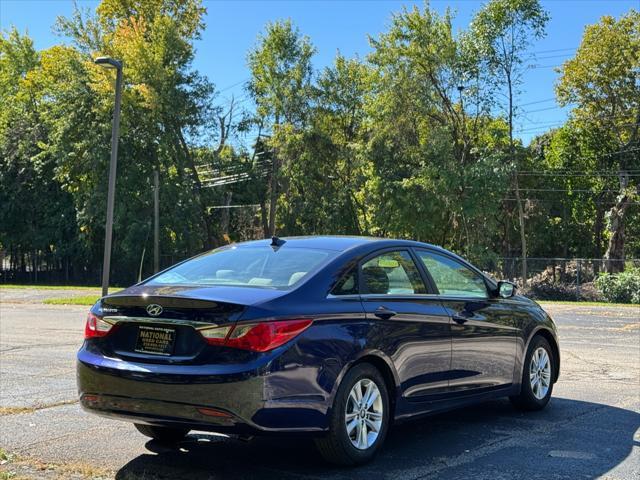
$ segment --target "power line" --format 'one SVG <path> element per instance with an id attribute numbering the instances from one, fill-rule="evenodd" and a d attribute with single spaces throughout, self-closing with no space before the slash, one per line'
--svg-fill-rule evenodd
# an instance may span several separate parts
<path id="1" fill-rule="evenodd" d="M 242 208 L 259 208 L 261 204 L 242 204 L 244 205 L 238 204 L 240 205 L 222 205 L 210 206 L 206 208 L 209 210 L 225 209 Z"/>
<path id="2" fill-rule="evenodd" d="M 552 188 L 519 188 L 519 191 L 536 192 L 553 192 L 560 193 L 558 192 L 569 193 L 590 193 L 596 195 L 596 194 L 592 189 L 574 189 L 566 188 L 568 189 Z M 495 189 L 486 187 L 474 188 L 473 186 L 469 186 L 468 189 L 478 191 L 495 191 Z M 608 189 L 610 190 L 599 190 L 597 194 L 604 193 L 621 193 L 617 190 Z"/>
<path id="3" fill-rule="evenodd" d="M 218 89 L 218 93 L 220 93 L 228 90 L 233 88 L 234 87 L 244 83 L 248 81 L 250 79 L 246 78 L 230 85 L 219 90 Z"/>
<path id="4" fill-rule="evenodd" d="M 239 183 L 240 183 L 252 180 L 254 177 L 247 174 L 246 176 L 234 176 L 233 178 L 223 179 L 216 179 L 216 181 L 208 182 L 207 183 L 203 182 L 203 188 L 208 188 Z M 257 175 L 255 177 L 265 177 L 267 174 L 266 170 L 263 174 Z"/>
<path id="5" fill-rule="evenodd" d="M 525 198 L 521 197 L 520 200 L 540 202 L 557 202 L 559 199 L 549 198 Z M 591 200 L 595 204 L 604 205 L 608 205 L 613 206 L 617 202 L 613 201 L 606 202 L 608 201 Z M 501 201 L 516 201 L 519 199 L 513 198 L 502 198 Z M 636 201 L 631 201 L 627 204 L 636 205 L 640 205 L 640 202 Z"/>
<path id="6" fill-rule="evenodd" d="M 563 125 L 566 121 L 557 121 L 559 122 L 554 122 L 546 126 L 541 124 L 540 126 L 536 127 L 527 127 L 526 129 L 522 129 L 514 130 L 514 132 L 521 133 L 525 132 L 529 132 L 542 129 L 546 129 L 552 127 L 557 124 L 557 126 Z M 640 124 L 636 123 L 625 123 L 627 124 L 622 124 L 616 125 L 619 127 L 623 127 L 640 125 Z"/>
<path id="7" fill-rule="evenodd" d="M 619 176 L 619 173 L 614 173 L 610 170 L 604 170 L 588 172 L 588 173 L 583 170 L 575 170 L 562 169 L 558 170 L 523 170 L 517 171 L 518 175 L 561 176 L 565 175 L 570 176 Z M 628 169 L 623 171 L 630 176 L 640 176 L 640 169 Z M 623 151 L 611 152 L 605 155 L 600 155 L 600 157 L 606 156 L 610 156 L 614 154 L 625 153 L 640 150 L 639 148 L 627 151 Z"/>
<path id="8" fill-rule="evenodd" d="M 523 132 L 541 129 L 550 128 L 548 129 L 559 127 L 565 123 L 561 121 L 549 122 L 538 122 L 530 121 L 527 123 L 522 123 L 520 129 L 514 129 L 514 133 L 517 132 Z"/>
<path id="9" fill-rule="evenodd" d="M 520 104 L 521 107 L 535 104 L 544 103 L 551 101 L 555 101 L 556 99 L 556 97 L 551 97 L 551 98 L 535 101 L 522 104 Z"/>
<path id="10" fill-rule="evenodd" d="M 566 57 L 572 55 L 572 53 L 563 53 L 565 54 L 561 54 L 546 56 L 538 57 L 534 55 L 535 56 L 533 56 L 529 58 L 534 58 L 538 60 L 544 59 L 548 59 Z"/>
<path id="11" fill-rule="evenodd" d="M 551 125 L 565 122 L 565 120 L 559 120 L 547 121 L 541 122 L 543 121 L 538 121 L 528 120 L 528 123 L 536 125 L 544 126 L 545 125 Z M 524 123 L 523 125 L 522 123 L 521 128 L 525 128 Z M 532 127 L 526 127 L 527 128 L 534 128 Z"/>
<path id="12" fill-rule="evenodd" d="M 543 53 L 552 53 L 564 51 L 574 51 L 578 48 L 576 47 L 572 47 L 570 48 L 565 48 L 546 50 L 530 52 L 534 54 Z"/>
<path id="13" fill-rule="evenodd" d="M 613 155 L 620 155 L 640 151 L 640 147 L 634 148 L 620 150 L 616 151 L 592 155 L 598 158 L 609 157 Z M 560 170 L 556 172 L 551 171 L 543 172 L 542 170 L 538 170 L 524 171 L 524 170 L 518 173 L 535 173 L 540 172 L 547 173 L 550 175 L 556 175 L 564 173 L 570 173 L 574 171 L 566 171 Z M 609 174 L 617 176 L 620 174 L 613 174 L 609 171 L 592 172 L 591 174 L 587 174 L 583 171 L 575 171 L 575 172 L 579 174 L 592 175 L 596 175 L 601 174 L 605 175 Z M 628 169 L 623 171 L 631 176 L 636 176 L 635 174 L 640 172 L 640 170 L 636 169 Z"/>
<path id="14" fill-rule="evenodd" d="M 519 171 L 518 176 L 529 176 L 552 177 L 577 177 L 575 178 L 584 177 L 599 177 L 597 178 L 606 177 L 613 177 L 617 178 L 620 176 L 618 174 L 608 173 L 595 174 L 579 173 L 575 174 L 555 173 L 551 173 L 547 172 L 543 173 L 520 173 Z M 629 174 L 626 176 L 633 177 L 640 177 L 640 174 Z"/>
<path id="15" fill-rule="evenodd" d="M 609 114 L 611 115 L 598 116 L 593 119 L 595 120 L 603 120 L 620 119 L 624 117 L 624 114 Z M 548 125 L 558 124 L 562 124 L 569 120 L 566 119 L 564 120 L 559 120 L 548 122 L 537 122 L 530 120 L 527 122 L 534 124 L 541 125 L 550 124 Z M 530 113 L 534 113 L 539 111 L 550 110 L 560 108 L 564 108 L 561 106 L 555 106 L 542 109 L 540 109 L 520 112 L 524 115 Z M 633 126 L 637 125 L 637 123 L 624 123 L 617 126 Z M 530 128 L 538 128 L 536 127 L 527 127 Z M 519 131 L 518 129 L 514 131 Z"/>
<path id="16" fill-rule="evenodd" d="M 563 125 L 566 122 L 562 121 L 558 121 L 548 125 L 543 125 L 536 127 L 529 127 L 525 129 L 520 129 L 513 131 L 516 133 L 529 133 L 534 131 L 543 129 L 545 130 L 554 127 Z"/>
<path id="17" fill-rule="evenodd" d="M 553 68 L 560 67 L 563 65 L 559 64 L 561 65 L 535 65 L 528 67 L 529 70 L 543 68 Z"/>
<path id="18" fill-rule="evenodd" d="M 606 157 L 618 154 L 624 154 L 633 152 L 638 151 L 640 151 L 640 147 L 636 148 L 628 149 L 625 149 L 606 153 L 596 156 L 602 157 Z M 631 170 L 629 170 L 630 172 L 635 171 L 635 169 Z"/>
<path id="19" fill-rule="evenodd" d="M 566 108 L 558 105 L 554 106 L 537 109 L 524 111 L 521 113 L 525 114 L 538 112 L 551 110 L 563 108 Z"/>
<path id="20" fill-rule="evenodd" d="M 518 190 L 522 191 L 543 192 L 562 192 L 571 193 L 575 192 L 582 193 L 593 193 L 593 189 L 556 189 L 534 188 L 521 188 Z M 598 194 L 599 193 L 619 193 L 619 190 L 599 190 Z"/>

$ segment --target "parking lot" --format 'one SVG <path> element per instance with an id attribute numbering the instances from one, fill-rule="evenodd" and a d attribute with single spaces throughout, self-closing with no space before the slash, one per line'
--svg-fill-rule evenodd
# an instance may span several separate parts
<path id="1" fill-rule="evenodd" d="M 76 400 L 74 355 L 82 340 L 86 307 L 55 306 L 23 301 L 13 296 L 0 304 L 0 448 L 10 456 L 0 464 L 0 478 L 89 478 L 144 479 L 193 478 L 197 479 L 248 478 L 273 479 L 299 478 L 428 479 L 437 478 L 510 479 L 637 479 L 640 475 L 640 308 L 551 304 L 546 307 L 559 325 L 562 356 L 562 374 L 546 411 L 523 414 L 513 409 L 508 401 L 496 401 L 398 426 L 391 431 L 385 447 L 375 461 L 367 466 L 346 470 L 324 465 L 307 440 L 259 439 L 247 442 L 209 434 L 192 433 L 177 449 L 169 449 L 147 439 L 126 423 L 94 417 L 81 411 Z"/>

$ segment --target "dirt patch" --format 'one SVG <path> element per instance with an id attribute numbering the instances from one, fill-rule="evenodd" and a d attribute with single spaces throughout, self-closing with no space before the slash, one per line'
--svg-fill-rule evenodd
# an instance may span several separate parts
<path id="1" fill-rule="evenodd" d="M 25 457 L 19 457 L 13 454 L 3 452 L 4 460 L 0 461 L 0 480 L 23 480 L 32 479 L 59 480 L 72 478 L 81 479 L 89 479 L 98 480 L 114 478 L 115 471 L 110 470 L 78 462 L 72 462 L 63 464 L 49 463 L 43 462 L 33 458 Z"/>
<path id="2" fill-rule="evenodd" d="M 36 411 L 66 405 L 78 403 L 78 400 L 74 399 L 75 400 L 68 400 L 52 403 L 50 404 L 36 405 L 32 407 L 0 407 L 0 416 L 15 415 L 19 414 L 32 413 Z"/>
<path id="3" fill-rule="evenodd" d="M 633 323 L 622 326 L 624 327 L 617 328 L 614 330 L 619 331 L 627 331 L 640 330 L 640 321 L 637 323 Z"/>

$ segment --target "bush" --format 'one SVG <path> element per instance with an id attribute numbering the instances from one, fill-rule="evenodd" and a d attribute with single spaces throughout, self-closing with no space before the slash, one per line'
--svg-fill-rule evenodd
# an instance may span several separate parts
<path id="1" fill-rule="evenodd" d="M 608 302 L 640 304 L 640 268 L 630 268 L 623 272 L 616 274 L 601 274 L 595 281 L 596 288 L 600 291 L 602 295 Z"/>
<path id="2" fill-rule="evenodd" d="M 533 275 L 530 281 L 536 283 L 563 283 L 569 285 L 578 283 L 578 276 L 581 283 L 591 282 L 595 279 L 594 266 L 592 262 L 588 262 L 582 261 L 579 270 L 577 260 L 571 260 L 567 261 L 562 261 L 554 265 L 548 265 L 539 273 Z M 533 266 L 536 266 L 534 262 Z M 580 273 L 578 274 L 578 269 Z"/>
<path id="3" fill-rule="evenodd" d="M 530 298 L 537 300 L 575 301 L 600 301 L 601 297 L 599 293 L 592 282 L 581 284 L 579 292 L 575 284 L 539 282 L 531 281 L 525 288 L 521 289 L 521 293 Z"/>
<path id="4" fill-rule="evenodd" d="M 578 263 L 573 260 L 559 264 L 546 266 L 541 272 L 537 273 L 528 281 L 526 286 L 521 287 L 521 293 L 530 298 L 538 300 L 579 301 L 601 301 L 601 296 L 593 283 L 594 273 L 592 264 L 583 262 L 580 266 L 580 272 L 579 276 L 580 284 L 578 288 Z"/>

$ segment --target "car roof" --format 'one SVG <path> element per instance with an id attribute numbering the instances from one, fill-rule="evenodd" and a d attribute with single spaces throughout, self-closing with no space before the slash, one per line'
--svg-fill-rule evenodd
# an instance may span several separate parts
<path id="1" fill-rule="evenodd" d="M 429 247 L 445 251 L 439 247 L 429 244 L 415 241 L 361 236 L 347 236 L 333 235 L 331 236 L 306 236 L 284 237 L 278 237 L 282 247 L 307 248 L 311 248 L 340 251 L 344 252 L 358 246 L 369 245 L 381 248 L 387 246 L 414 246 Z M 265 239 L 238 243 L 233 246 L 240 248 L 260 246 L 268 246 L 272 244 L 272 239 Z"/>

